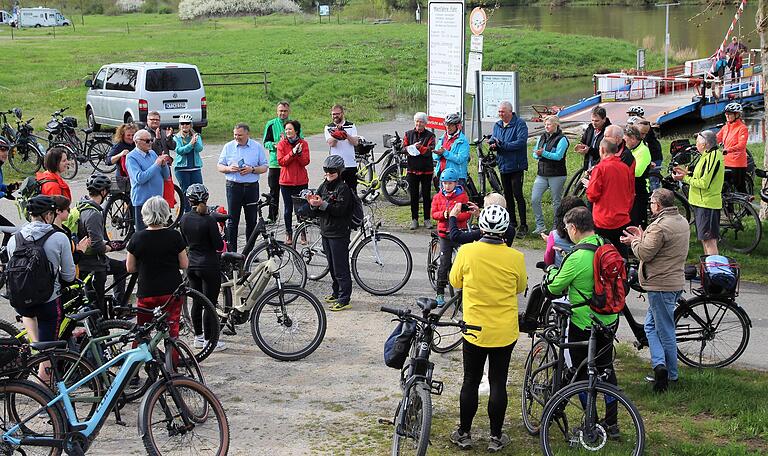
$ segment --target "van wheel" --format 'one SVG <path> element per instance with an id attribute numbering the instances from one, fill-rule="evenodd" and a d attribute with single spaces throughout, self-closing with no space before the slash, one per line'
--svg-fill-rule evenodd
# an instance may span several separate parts
<path id="1" fill-rule="evenodd" d="M 96 122 L 91 108 L 86 109 L 86 118 L 87 124 L 89 128 L 93 129 L 94 133 L 100 131 L 101 126 L 97 123 Z"/>
<path id="2" fill-rule="evenodd" d="M 38 28 L 42 27 L 41 26 L 41 24 L 37 24 L 33 27 Z"/>
<path id="3" fill-rule="evenodd" d="M 133 118 L 130 114 L 126 114 L 124 120 L 125 123 L 132 123 L 134 122 Z"/>

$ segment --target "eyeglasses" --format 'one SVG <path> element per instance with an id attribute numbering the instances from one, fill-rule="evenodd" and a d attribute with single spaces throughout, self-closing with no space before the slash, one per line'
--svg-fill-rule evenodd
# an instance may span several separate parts
<path id="1" fill-rule="evenodd" d="M 157 121 L 158 123 L 160 120 L 160 118 L 150 118 L 146 120 L 153 122 Z"/>
<path id="2" fill-rule="evenodd" d="M 571 229 L 569 228 L 574 228 L 574 225 L 571 223 L 566 223 L 565 226 L 566 230 Z"/>
<path id="3" fill-rule="evenodd" d="M 7 147 L 0 147 L 0 151 L 8 152 L 10 149 Z"/>
<path id="4" fill-rule="evenodd" d="M 338 116 L 340 116 L 344 113 L 338 112 L 331 112 L 331 115 L 335 117 Z"/>

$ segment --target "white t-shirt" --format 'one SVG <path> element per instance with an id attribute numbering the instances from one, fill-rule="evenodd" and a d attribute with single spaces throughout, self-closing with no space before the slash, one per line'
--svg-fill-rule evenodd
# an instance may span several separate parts
<path id="1" fill-rule="evenodd" d="M 355 160 L 355 147 L 348 140 L 338 141 L 337 142 L 336 146 L 330 147 L 329 155 L 339 155 L 344 159 L 345 167 L 350 168 L 356 168 L 357 164 Z M 346 120 L 343 127 L 347 134 L 353 136 L 358 136 L 356 126 L 352 123 Z M 324 130 L 324 134 L 326 141 L 331 138 L 330 131 L 331 128 L 335 127 L 335 124 L 328 124 Z"/>

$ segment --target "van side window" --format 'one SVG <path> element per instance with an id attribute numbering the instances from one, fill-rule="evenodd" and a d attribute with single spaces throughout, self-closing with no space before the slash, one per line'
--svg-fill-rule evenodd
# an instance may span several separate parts
<path id="1" fill-rule="evenodd" d="M 99 90 L 104 88 L 104 82 L 106 75 L 106 69 L 102 69 L 97 75 L 94 79 L 93 83 L 91 87 L 92 90 Z"/>
<path id="2" fill-rule="evenodd" d="M 135 91 L 137 75 L 137 70 L 124 68 L 111 68 L 107 76 L 106 85 L 106 90 L 131 91 Z"/>

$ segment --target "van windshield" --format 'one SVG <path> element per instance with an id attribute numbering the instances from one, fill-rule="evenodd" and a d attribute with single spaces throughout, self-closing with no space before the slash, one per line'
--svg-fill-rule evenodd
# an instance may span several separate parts
<path id="1" fill-rule="evenodd" d="M 164 68 L 160 69 L 155 69 L 147 70 L 146 75 L 146 90 L 152 92 L 175 91 L 186 91 L 199 89 L 201 85 L 197 71 L 193 68 Z"/>

